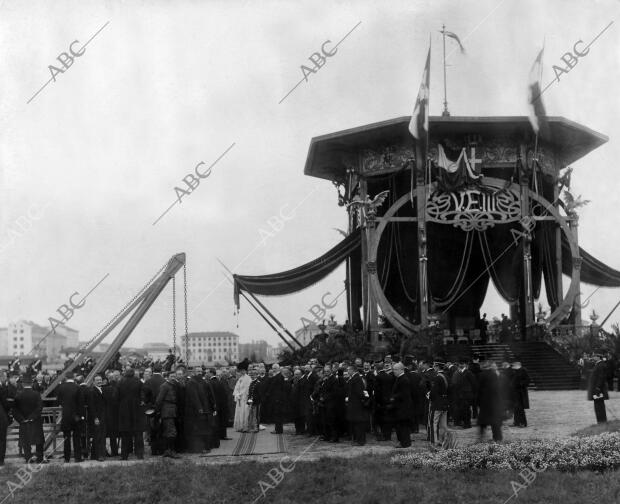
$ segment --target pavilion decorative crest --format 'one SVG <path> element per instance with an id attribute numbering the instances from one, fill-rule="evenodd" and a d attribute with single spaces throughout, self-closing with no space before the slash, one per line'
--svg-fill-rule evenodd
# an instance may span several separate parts
<path id="1" fill-rule="evenodd" d="M 426 221 L 452 225 L 466 231 L 482 231 L 499 224 L 519 221 L 521 217 L 521 208 L 519 195 L 510 190 L 492 192 L 488 190 L 473 188 L 469 188 L 454 192 L 435 192 L 430 195 L 426 208 Z"/>

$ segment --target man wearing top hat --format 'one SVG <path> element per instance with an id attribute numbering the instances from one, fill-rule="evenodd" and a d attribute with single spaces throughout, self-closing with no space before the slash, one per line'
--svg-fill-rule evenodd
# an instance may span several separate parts
<path id="1" fill-rule="evenodd" d="M 593 357 L 595 364 L 589 379 L 587 395 L 587 399 L 593 401 L 595 414 L 597 423 L 603 423 L 607 422 L 606 409 L 604 401 L 609 399 L 608 392 L 608 384 L 606 378 L 607 367 L 600 354 L 594 354 Z"/>
<path id="2" fill-rule="evenodd" d="M 527 421 L 525 409 L 529 409 L 529 401 L 528 388 L 530 381 L 530 377 L 519 361 L 513 361 L 512 366 L 513 371 L 512 378 L 512 394 L 514 402 L 514 421 L 513 426 L 518 427 L 527 427 Z"/>

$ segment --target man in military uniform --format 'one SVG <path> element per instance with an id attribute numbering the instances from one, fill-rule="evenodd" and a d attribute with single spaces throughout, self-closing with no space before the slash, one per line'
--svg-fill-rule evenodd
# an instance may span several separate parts
<path id="1" fill-rule="evenodd" d="M 180 458 L 175 449 L 175 443 L 178 432 L 176 427 L 177 423 L 177 389 L 178 381 L 175 373 L 171 373 L 161 386 L 155 404 L 156 412 L 160 415 L 162 423 L 162 435 L 165 445 L 164 457 L 176 458 Z"/>

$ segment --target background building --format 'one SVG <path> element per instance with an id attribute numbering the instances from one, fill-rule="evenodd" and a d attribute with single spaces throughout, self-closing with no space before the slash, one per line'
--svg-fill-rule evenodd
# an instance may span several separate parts
<path id="1" fill-rule="evenodd" d="M 160 360 L 164 361 L 167 357 L 168 353 L 172 346 L 166 343 L 156 342 L 151 342 L 143 344 L 143 351 L 145 351 L 148 357 L 149 357 L 155 361 Z M 181 351 L 177 344 L 177 356 Z"/>
<path id="2" fill-rule="evenodd" d="M 204 364 L 207 365 L 217 363 L 236 363 L 239 359 L 239 336 L 230 332 L 196 332 L 188 334 L 188 365 L 192 366 Z M 180 339 L 181 353 L 182 358 L 185 359 L 186 352 L 185 343 L 185 337 L 181 335 Z"/>
<path id="3" fill-rule="evenodd" d="M 246 358 L 253 362 L 261 362 L 269 360 L 269 351 L 270 345 L 266 341 L 262 340 L 258 340 L 256 341 L 252 340 L 252 342 L 239 344 L 239 360 L 242 360 Z"/>
<path id="4" fill-rule="evenodd" d="M 60 358 L 60 354 L 63 349 L 70 346 L 76 346 L 78 341 L 79 332 L 65 325 L 58 325 L 53 332 L 49 326 L 41 326 L 31 321 L 19 320 L 21 321 L 9 323 L 8 327 L 4 330 L 0 330 L 0 350 L 4 355 L 13 356 L 22 356 L 31 354 L 34 357 L 40 357 L 47 356 L 48 360 L 56 360 Z"/>

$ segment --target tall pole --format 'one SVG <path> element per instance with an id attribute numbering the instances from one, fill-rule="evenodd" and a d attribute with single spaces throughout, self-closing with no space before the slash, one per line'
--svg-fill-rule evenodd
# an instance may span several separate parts
<path id="1" fill-rule="evenodd" d="M 443 66 L 444 88 L 444 109 L 441 116 L 450 116 L 447 106 L 447 89 L 446 66 L 446 58 L 445 35 L 445 24 L 443 24 L 441 32 L 443 36 Z"/>

